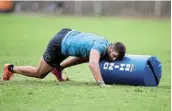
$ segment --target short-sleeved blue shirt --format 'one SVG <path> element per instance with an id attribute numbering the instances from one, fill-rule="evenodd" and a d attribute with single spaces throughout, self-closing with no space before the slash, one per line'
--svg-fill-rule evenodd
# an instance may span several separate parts
<path id="1" fill-rule="evenodd" d="M 106 54 L 106 50 L 108 47 L 110 43 L 104 38 L 105 37 L 100 36 L 90 33 L 79 32 L 74 30 L 73 30 L 67 34 L 62 41 L 61 46 L 62 54 L 66 56 L 70 56 L 83 57 L 89 57 L 90 51 L 91 49 L 95 49 L 99 51 L 100 55 L 102 56 Z"/>

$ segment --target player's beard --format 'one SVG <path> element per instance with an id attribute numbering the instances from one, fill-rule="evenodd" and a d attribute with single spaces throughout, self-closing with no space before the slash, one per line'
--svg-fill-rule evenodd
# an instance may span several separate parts
<path id="1" fill-rule="evenodd" d="M 111 57 L 110 58 L 111 51 L 107 50 L 108 59 L 109 61 L 113 61 Z"/>

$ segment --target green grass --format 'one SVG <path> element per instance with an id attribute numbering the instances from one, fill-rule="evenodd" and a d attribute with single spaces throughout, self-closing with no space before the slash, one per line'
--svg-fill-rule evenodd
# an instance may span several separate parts
<path id="1" fill-rule="evenodd" d="M 72 80 L 68 82 L 57 82 L 54 76 L 50 74 L 43 80 L 16 75 L 11 80 L 6 82 L 0 81 L 0 111 L 89 111 L 161 111 L 170 111 L 170 81 L 171 77 L 170 72 L 170 20 L 137 20 L 108 17 L 82 17 L 56 16 L 49 16 L 43 15 L 39 16 L 25 15 L 14 15 L 10 14 L 6 15 L 2 14 L 0 18 L 0 76 L 3 71 L 3 63 L 13 63 L 16 65 L 32 65 L 36 66 L 46 47 L 50 39 L 62 28 L 67 27 L 82 31 L 95 33 L 104 36 L 111 41 L 121 41 L 125 43 L 127 47 L 127 54 L 143 54 L 156 56 L 162 61 L 163 73 L 162 78 L 158 87 L 139 87 L 118 85 L 114 85 L 110 88 L 99 88 L 96 84 L 86 64 L 66 69 L 68 75 Z"/>

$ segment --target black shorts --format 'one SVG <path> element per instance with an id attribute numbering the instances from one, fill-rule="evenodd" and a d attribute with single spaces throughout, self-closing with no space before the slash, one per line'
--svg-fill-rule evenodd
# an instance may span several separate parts
<path id="1" fill-rule="evenodd" d="M 72 30 L 70 29 L 65 28 L 63 29 L 55 35 L 55 37 L 51 39 L 48 45 L 46 50 L 43 55 L 43 57 L 47 64 L 48 64 L 52 67 L 59 67 L 61 62 L 68 57 L 66 56 L 64 56 L 61 52 L 61 43 L 66 34 L 70 31 Z"/>

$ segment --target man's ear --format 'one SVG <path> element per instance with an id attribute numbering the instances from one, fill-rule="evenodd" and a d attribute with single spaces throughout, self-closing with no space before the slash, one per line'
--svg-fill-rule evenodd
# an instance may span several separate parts
<path id="1" fill-rule="evenodd" d="M 113 51 L 113 48 L 111 44 L 108 49 L 110 50 L 108 51 Z"/>

